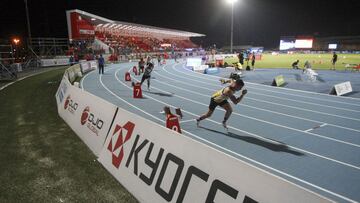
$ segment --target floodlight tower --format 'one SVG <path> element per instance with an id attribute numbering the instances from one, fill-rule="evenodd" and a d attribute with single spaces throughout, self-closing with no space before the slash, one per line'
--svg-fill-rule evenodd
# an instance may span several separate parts
<path id="1" fill-rule="evenodd" d="M 231 4 L 231 32 L 230 47 L 230 52 L 233 53 L 233 28 L 234 24 L 233 26 L 234 22 L 234 4 L 239 0 L 226 0 L 227 3 Z"/>
<path id="2" fill-rule="evenodd" d="M 24 0 L 25 6 L 26 16 L 27 22 L 28 38 L 29 45 L 31 45 L 31 32 L 30 21 L 29 16 L 28 5 L 27 0 Z"/>

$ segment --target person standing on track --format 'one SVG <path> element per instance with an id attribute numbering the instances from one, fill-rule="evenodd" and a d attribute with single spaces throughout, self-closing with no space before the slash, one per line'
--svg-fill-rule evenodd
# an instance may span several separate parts
<path id="1" fill-rule="evenodd" d="M 153 63 L 149 62 L 147 65 L 147 67 L 145 69 L 144 73 L 142 77 L 140 85 L 141 83 L 141 86 L 146 79 L 147 81 L 147 87 L 149 91 L 150 89 L 150 84 L 151 72 L 152 72 L 154 67 Z"/>
<path id="2" fill-rule="evenodd" d="M 219 106 L 225 109 L 226 111 L 224 118 L 222 122 L 223 127 L 227 129 L 227 125 L 226 123 L 232 113 L 232 108 L 228 100 L 229 98 L 235 105 L 241 102 L 241 101 L 247 92 L 246 88 L 243 90 L 241 96 L 237 97 L 233 94 L 237 91 L 240 91 L 244 86 L 244 82 L 240 79 L 236 79 L 238 80 L 233 81 L 230 85 L 216 92 L 212 95 L 210 103 L 208 112 L 196 119 L 197 125 L 199 128 L 200 121 L 210 117 L 217 106 Z"/>
<path id="3" fill-rule="evenodd" d="M 139 69 L 139 73 L 143 73 L 144 71 L 145 66 L 145 62 L 143 58 L 142 57 L 138 63 Z"/>
<path id="4" fill-rule="evenodd" d="M 105 60 L 101 54 L 100 53 L 100 57 L 98 59 L 99 70 L 99 74 L 104 74 L 104 70 Z"/>
<path id="5" fill-rule="evenodd" d="M 161 55 L 159 54 L 157 59 L 158 61 L 158 66 L 161 66 Z"/>

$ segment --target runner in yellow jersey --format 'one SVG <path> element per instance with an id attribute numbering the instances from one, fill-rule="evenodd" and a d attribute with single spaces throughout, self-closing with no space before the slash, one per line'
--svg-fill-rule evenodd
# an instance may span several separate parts
<path id="1" fill-rule="evenodd" d="M 229 102 L 228 101 L 229 98 L 235 105 L 239 103 L 247 92 L 246 88 L 243 90 L 241 96 L 237 97 L 233 94 L 237 91 L 239 91 L 243 88 L 244 84 L 244 82 L 240 79 L 236 79 L 238 80 L 233 80 L 230 85 L 216 92 L 212 95 L 210 103 L 208 112 L 203 115 L 197 119 L 196 118 L 197 124 L 198 127 L 201 121 L 205 119 L 210 117 L 217 106 L 220 106 L 226 110 L 226 112 L 224 116 L 224 121 L 223 119 L 222 123 L 225 129 L 227 127 L 226 123 L 230 116 L 232 112 L 232 108 Z"/>

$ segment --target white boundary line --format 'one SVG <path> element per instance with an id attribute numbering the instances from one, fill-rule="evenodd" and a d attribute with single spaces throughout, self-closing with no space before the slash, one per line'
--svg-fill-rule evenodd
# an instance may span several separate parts
<path id="1" fill-rule="evenodd" d="M 279 174 L 281 174 L 292 179 L 300 182 L 309 186 L 317 189 L 329 194 L 350 202 L 356 203 L 356 201 L 349 198 L 336 193 L 321 187 L 313 184 L 304 180 L 291 175 L 277 169 L 271 167 L 259 162 L 242 155 L 220 146 L 216 144 L 193 134 L 184 130 L 183 131 L 196 138 L 210 144 L 210 145 L 228 152 L 236 156 L 240 157 L 249 161 L 256 164 L 273 171 Z M 144 113 L 150 116 L 155 118 L 157 120 L 161 120 L 161 122 L 165 122 L 160 119 L 150 114 L 135 106 L 124 100 L 118 96 L 110 90 L 103 84 L 101 80 L 101 75 L 99 78 L 102 86 L 115 97 L 121 100 L 127 104 Z M 120 81 L 124 86 L 130 89 L 132 88 L 130 88 Z M 308 189 L 304 188 L 308 191 L 310 191 Z M 116 75 L 115 76 L 117 79 Z"/>
<path id="2" fill-rule="evenodd" d="M 285 92 L 271 90 L 265 89 L 260 89 L 261 90 L 276 93 L 281 94 L 294 96 L 299 97 L 306 98 L 323 101 L 336 103 L 345 104 L 353 106 L 360 106 L 360 104 L 350 103 L 340 101 L 330 100 L 313 97 L 306 96 L 295 94 L 283 93 Z M 314 92 L 298 90 L 294 89 L 286 88 L 281 88 L 281 90 L 298 91 L 298 92 L 314 94 L 318 95 L 322 95 L 329 96 L 333 98 L 344 99 L 342 98 L 349 99 L 353 99 L 359 101 L 360 101 L 360 99 L 351 97 L 343 97 Z M 192 72 L 202 76 L 204 77 L 200 77 L 206 80 L 212 80 L 208 78 L 210 77 L 217 78 L 217 79 L 222 78 L 222 77 L 211 75 L 206 75 L 187 69 L 183 66 L 183 69 L 189 72 Z M 253 85 L 255 85 L 273 89 L 280 90 L 278 87 L 268 86 L 270 85 L 259 84 L 251 82 L 245 82 Z M 251 87 L 258 90 L 259 88 Z M 193 75 L 195 74 L 191 74 L 195 77 L 197 77 Z"/>
<path id="3" fill-rule="evenodd" d="M 271 97 L 282 100 L 286 100 L 295 102 L 308 104 L 310 105 L 321 106 L 326 108 L 330 108 L 348 111 L 353 112 L 360 112 L 360 111 L 344 108 L 332 106 L 319 104 L 310 102 L 296 100 L 287 98 L 279 97 L 267 94 L 256 92 L 252 92 L 253 94 L 267 96 L 267 97 Z M 176 70 L 174 67 L 172 68 L 175 72 L 182 73 L 182 75 L 184 75 L 202 79 L 214 82 L 215 81 L 207 78 L 205 77 L 208 75 L 196 76 L 198 73 L 199 74 L 198 72 L 190 71 L 183 67 L 183 69 L 188 70 L 186 71 L 182 71 Z M 202 81 L 199 81 L 194 79 L 186 78 L 186 79 L 209 85 L 209 84 Z M 260 89 L 255 87 L 251 87 L 250 85 L 249 89 L 250 88 L 262 91 L 268 91 L 270 90 Z M 207 76 L 211 77 L 222 78 L 216 76 L 209 75 Z M 273 91 L 269 91 L 271 92 L 283 94 L 281 92 Z M 195 73 L 197 74 L 192 74 L 190 73 Z M 184 72 L 189 72 L 189 74 L 187 73 Z M 297 95 L 293 95 L 291 96 L 295 96 Z M 180 77 L 182 76 L 177 76 Z M 247 81 L 246 84 L 248 83 Z M 214 86 L 216 85 L 211 85 Z M 355 105 L 357 104 L 352 104 Z"/>
<path id="4" fill-rule="evenodd" d="M 334 159 L 318 154 L 299 148 L 289 145 L 287 145 L 288 147 L 293 149 L 299 151 L 315 156 L 331 161 L 359 170 L 360 170 L 360 167 Z M 260 139 L 265 140 L 269 142 L 276 143 L 276 144 L 281 143 L 261 136 L 247 131 L 241 130 L 237 128 L 230 126 L 227 127 L 230 129 L 231 129 L 235 130 L 239 132 L 245 133 L 254 137 L 256 137 Z M 163 104 L 171 107 L 176 108 L 176 107 L 172 105 L 156 99 L 148 95 L 147 96 L 147 97 L 153 100 Z M 199 117 L 199 115 L 192 113 L 183 109 L 182 110 L 182 111 L 196 117 Z M 115 77 L 118 82 L 122 84 L 124 84 L 124 83 L 120 81 L 116 75 L 122 69 L 119 69 L 119 70 L 115 72 Z M 215 121 L 211 119 L 207 119 L 207 121 L 209 121 L 219 125 L 223 125 L 219 122 Z M 163 91 L 155 87 L 153 87 L 153 89 L 157 89 L 163 92 L 168 93 L 168 92 Z M 136 79 L 135 79 L 135 80 L 139 81 Z M 129 87 L 128 87 L 128 88 L 132 89 Z M 299 131 L 302 132 L 304 131 Z"/>
<path id="5" fill-rule="evenodd" d="M 275 102 L 260 101 L 262 102 L 269 103 L 274 105 L 283 106 L 300 110 L 305 111 L 327 115 L 341 118 L 346 119 L 358 121 L 360 121 L 360 119 L 348 117 L 346 116 L 339 116 L 341 115 L 327 113 L 313 110 L 302 108 L 291 106 L 287 106 L 289 105 L 274 103 Z M 216 85 L 211 85 L 211 84 L 196 80 L 187 78 L 185 77 L 176 75 L 167 71 L 165 71 L 172 75 L 174 75 L 177 77 L 185 78 L 188 80 L 194 81 L 200 83 L 205 84 L 208 86 L 214 86 Z M 251 99 L 255 99 L 248 96 L 247 98 Z M 177 73 L 178 72 L 182 73 L 181 72 L 174 69 Z M 191 76 L 188 74 L 183 73 L 183 74 L 187 75 Z M 217 86 L 215 87 L 224 87 L 222 86 Z M 215 90 L 209 89 L 210 90 L 214 91 Z M 256 94 L 260 94 L 258 93 L 253 93 Z M 199 87 L 197 88 L 201 88 L 203 87 Z M 192 76 L 195 77 L 197 76 Z M 203 88 L 206 89 L 208 88 Z M 182 83 L 184 83 L 183 81 Z"/>
<path id="6" fill-rule="evenodd" d="M 17 82 L 21 81 L 27 78 L 31 77 L 44 73 L 54 70 L 61 69 L 61 66 L 60 68 L 56 68 L 43 71 L 35 73 L 29 75 L 18 79 L 5 85 L 1 87 L 0 86 L 0 91 L 1 91 Z"/>
<path id="7" fill-rule="evenodd" d="M 254 120 L 272 125 L 279 127 L 284 128 L 295 131 L 300 132 L 304 132 L 307 134 L 311 135 L 325 139 L 337 142 L 344 144 L 350 145 L 356 147 L 360 147 L 360 145 L 333 138 L 328 137 L 314 133 L 311 133 L 303 130 L 290 127 L 275 123 L 267 121 L 260 119 L 254 118 L 256 117 L 246 116 L 245 114 L 241 114 L 234 112 L 233 113 L 233 114 L 238 116 L 243 117 Z M 208 97 L 210 96 L 206 95 L 182 88 L 177 86 L 171 85 L 167 83 L 161 82 L 157 80 L 156 82 L 182 90 L 187 92 L 191 92 L 192 94 L 196 94 L 204 97 Z M 178 95 L 174 95 L 174 96 L 191 102 L 196 103 L 200 105 L 207 106 L 206 104 L 183 97 Z M 226 110 L 220 109 L 216 109 L 216 111 L 224 111 Z M 158 88 L 156 88 L 163 92 L 168 92 Z M 158 73 L 157 73 L 159 76 L 163 77 L 165 76 L 162 76 Z"/>
<path id="8" fill-rule="evenodd" d="M 260 102 L 266 103 L 279 106 L 282 106 L 299 110 L 304 111 L 309 111 L 313 113 L 315 112 L 317 113 L 329 115 L 329 114 L 322 112 L 317 112 L 312 110 L 304 109 L 297 107 L 290 106 L 282 104 L 279 104 L 262 100 L 252 98 L 248 96 L 245 98 L 248 99 L 254 100 Z M 216 91 L 216 90 L 203 87 L 197 86 L 197 88 L 199 88 L 211 91 Z M 171 75 L 175 75 L 173 76 L 178 77 L 184 78 L 186 77 L 182 77 L 169 72 L 164 69 L 162 69 L 166 72 Z M 342 128 L 351 130 L 355 131 L 360 132 L 360 130 L 352 129 L 353 128 L 340 127 Z M 182 83 L 186 85 L 190 85 L 189 84 L 181 81 L 176 80 L 177 82 Z M 323 123 L 324 122 L 318 121 L 315 122 Z M 209 85 L 208 83 L 202 82 L 201 83 L 207 84 Z M 338 117 L 338 115 L 334 115 L 336 117 Z M 215 86 L 215 85 L 210 85 L 212 86 L 216 87 Z M 218 87 L 222 87 L 224 86 L 220 86 Z M 351 118 L 349 119 L 353 119 L 355 118 Z M 341 118 L 343 118 L 342 115 Z M 334 126 L 336 125 L 334 124 L 333 124 Z M 169 79 L 172 80 L 174 79 Z M 197 80 L 192 80 L 195 81 Z M 198 80 L 197 82 L 199 82 Z M 330 114 L 332 115 L 334 114 Z"/>
<path id="9" fill-rule="evenodd" d="M 232 151 L 207 140 L 197 136 L 189 132 L 185 131 L 183 131 L 194 137 L 219 149 L 221 149 L 230 153 L 238 157 L 240 157 L 253 163 L 273 171 L 279 174 L 281 174 L 292 179 L 300 182 L 309 186 L 317 189 L 329 194 L 337 197 L 344 200 L 354 203 L 356 203 L 356 201 L 349 198 L 336 193 L 321 187 L 311 183 L 304 180 L 291 175 L 277 169 L 271 167 L 249 158 L 240 154 L 238 154 Z M 118 96 L 110 90 L 102 83 L 101 76 L 99 78 L 101 84 L 107 91 L 120 100 L 140 111 L 158 120 L 158 118 L 129 103 Z M 298 186 L 307 190 L 308 191 L 313 192 L 301 186 Z M 289 181 L 287 180 L 282 178 L 278 176 L 276 176 L 286 181 Z M 224 153 L 224 152 L 217 150 L 218 151 Z M 258 168 L 263 171 L 265 170 Z M 266 171 L 264 171 L 268 173 L 270 172 Z M 125 87 L 130 88 L 126 86 L 125 84 Z M 165 122 L 160 119 L 162 122 Z"/>
<path id="10" fill-rule="evenodd" d="M 252 106 L 248 105 L 241 103 L 243 104 L 239 104 L 239 105 L 255 109 L 272 113 L 285 116 L 294 118 L 307 121 L 312 122 L 319 124 L 324 123 L 323 121 L 314 120 L 296 116 L 291 115 L 270 110 Z M 352 131 L 359 132 L 360 132 L 360 130 L 350 128 L 333 124 L 327 124 L 330 126 L 336 127 Z M 189 86 L 194 86 L 187 83 L 164 76 L 156 72 L 154 73 L 158 75 L 161 77 L 168 78 L 166 79 L 170 80 L 185 84 Z M 245 98 L 253 100 L 267 103 L 273 104 L 273 103 L 247 97 Z M 215 91 L 215 90 L 207 88 L 197 86 L 197 88 L 203 89 L 211 91 Z M 177 86 L 175 86 L 175 88 L 184 89 Z M 174 85 L 167 84 L 165 85 L 172 86 Z M 203 95 L 201 94 L 196 92 L 196 94 Z M 165 72 L 167 72 L 166 69 Z M 188 90 L 187 90 L 185 91 L 190 91 Z M 157 82 L 159 82 L 158 80 Z M 193 92 L 192 90 L 191 92 Z"/>
<path id="11" fill-rule="evenodd" d="M 327 123 L 324 123 L 324 124 L 317 126 L 314 127 L 304 131 L 304 132 L 308 132 L 319 128 L 323 127 L 327 125 Z"/>
<path id="12" fill-rule="evenodd" d="M 324 96 L 328 96 L 333 98 L 348 99 L 355 100 L 360 102 L 360 100 L 359 98 L 349 97 L 343 97 L 332 95 L 321 93 L 314 92 L 301 90 L 286 88 L 287 87 L 283 88 L 285 91 L 292 91 L 310 94 L 314 94 Z M 335 100 L 330 101 L 326 99 L 317 98 L 300 95 L 295 94 L 291 94 L 278 91 L 275 91 L 263 89 L 262 90 L 276 93 L 294 96 L 300 97 L 307 98 L 324 101 L 338 103 L 346 104 L 356 106 L 360 106 L 360 104 L 349 103 L 340 101 L 333 101 Z M 250 82 L 246 82 L 252 85 L 259 86 L 260 86 L 277 90 L 279 90 L 278 87 L 269 86 L 267 85 Z M 219 76 L 207 75 L 208 77 L 221 78 Z M 193 72 L 193 71 L 187 69 L 183 67 L 184 69 L 188 71 Z M 195 72 L 195 73 L 200 74 L 200 73 Z"/>
<path id="13" fill-rule="evenodd" d="M 188 120 L 180 121 L 180 123 L 195 122 L 195 119 L 190 119 Z"/>

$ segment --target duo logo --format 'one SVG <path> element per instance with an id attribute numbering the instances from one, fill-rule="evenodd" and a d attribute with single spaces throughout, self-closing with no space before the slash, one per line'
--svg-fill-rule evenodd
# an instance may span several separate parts
<path id="1" fill-rule="evenodd" d="M 114 132 L 112 133 L 112 137 L 108 146 L 108 150 L 112 153 L 112 164 L 118 169 L 124 156 L 124 154 L 123 145 L 131 138 L 133 131 L 135 127 L 135 124 L 131 122 L 127 122 L 124 126 L 116 125 Z"/>
<path id="2" fill-rule="evenodd" d="M 90 108 L 88 107 L 86 107 L 83 111 L 81 118 L 81 124 L 84 125 L 87 121 L 90 114 Z"/>
<path id="3" fill-rule="evenodd" d="M 65 111 L 68 107 L 70 102 L 70 94 L 66 99 L 64 105 L 64 106 Z"/>
<path id="4" fill-rule="evenodd" d="M 70 113 L 74 114 L 78 107 L 78 103 L 76 103 L 73 99 L 72 101 L 70 94 L 66 99 L 64 103 L 64 109 L 69 111 Z"/>

